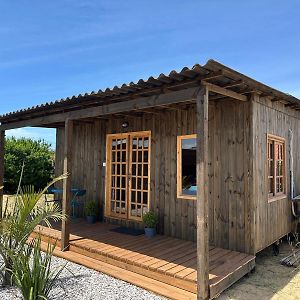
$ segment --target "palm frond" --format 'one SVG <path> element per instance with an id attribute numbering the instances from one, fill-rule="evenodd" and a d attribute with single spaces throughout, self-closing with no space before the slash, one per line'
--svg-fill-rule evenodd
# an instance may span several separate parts
<path id="1" fill-rule="evenodd" d="M 20 187 L 11 203 L 13 207 L 9 207 L 10 203 L 6 201 L 0 222 L 0 255 L 6 266 L 0 269 L 1 274 L 8 284 L 9 275 L 11 278 L 11 273 L 16 272 L 16 268 L 21 268 L 20 272 L 28 272 L 28 266 L 25 257 L 29 261 L 30 256 L 35 254 L 29 249 L 36 249 L 34 248 L 41 244 L 30 244 L 30 247 L 26 244 L 31 234 L 38 225 L 42 223 L 51 228 L 51 221 L 58 221 L 64 219 L 66 216 L 62 214 L 60 207 L 56 204 L 48 204 L 41 200 L 43 195 L 48 189 L 52 185 L 61 180 L 67 178 L 67 173 L 54 179 L 46 188 L 39 192 L 36 192 L 33 186 L 28 186 Z M 39 266 L 42 268 L 50 268 L 48 264 Z M 29 289 L 32 298 L 34 290 Z M 39 284 L 37 280 L 34 284 Z M 24 252 L 25 256 L 21 256 Z"/>

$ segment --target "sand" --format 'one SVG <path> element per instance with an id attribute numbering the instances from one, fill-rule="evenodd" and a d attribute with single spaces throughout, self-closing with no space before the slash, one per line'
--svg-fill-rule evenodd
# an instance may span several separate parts
<path id="1" fill-rule="evenodd" d="M 218 300 L 266 300 L 270 299 L 279 300 L 289 300 L 300 299 L 300 266 L 294 267 L 287 267 L 280 264 L 281 259 L 292 253 L 291 248 L 287 243 L 280 244 L 280 253 L 278 256 L 274 256 L 272 248 L 268 248 L 258 254 L 256 261 L 256 267 L 254 272 L 240 280 L 226 291 L 222 293 Z"/>

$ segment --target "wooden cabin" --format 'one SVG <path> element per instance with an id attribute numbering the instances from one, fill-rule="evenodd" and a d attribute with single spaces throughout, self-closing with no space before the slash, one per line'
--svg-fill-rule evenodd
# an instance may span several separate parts
<path id="1" fill-rule="evenodd" d="M 71 187 L 86 189 L 85 201 L 96 200 L 99 206 L 99 222 L 93 226 L 68 220 L 63 221 L 61 228 L 44 229 L 44 235 L 53 239 L 58 237 L 64 257 L 72 252 L 94 259 L 93 267 L 107 273 L 173 299 L 206 299 L 215 297 L 254 268 L 257 253 L 280 239 L 293 230 L 296 220 L 292 213 L 292 199 L 300 193 L 300 100 L 254 80 L 213 60 L 209 60 L 204 66 L 197 65 L 172 72 L 110 89 L 79 95 L 1 116 L 0 186 L 4 175 L 3 159 L 5 130 L 29 126 L 55 128 L 57 133 L 56 152 L 56 174 L 69 173 L 69 177 L 64 180 L 62 205 L 64 213 L 71 214 Z M 146 211 L 153 211 L 159 216 L 158 235 L 151 240 L 141 236 L 124 236 L 111 230 L 120 226 L 138 229 L 143 228 L 142 217 Z M 114 272 L 104 263 L 117 268 Z"/>

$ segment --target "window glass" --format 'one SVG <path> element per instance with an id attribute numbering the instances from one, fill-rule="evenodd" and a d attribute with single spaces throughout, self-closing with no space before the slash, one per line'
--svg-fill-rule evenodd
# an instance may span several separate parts
<path id="1" fill-rule="evenodd" d="M 267 156 L 268 164 L 268 191 L 269 197 L 271 197 L 279 195 L 284 194 L 285 190 L 285 182 L 284 178 L 285 174 L 285 143 L 284 139 L 280 138 L 281 137 L 268 136 L 268 149 L 267 153 L 268 157 Z"/>
<path id="2" fill-rule="evenodd" d="M 178 145 L 179 149 L 178 149 L 180 157 L 178 157 L 178 163 L 180 164 L 178 168 L 179 175 L 178 178 L 179 182 L 177 183 L 179 186 L 179 196 L 196 196 L 197 192 L 196 177 L 196 136 L 195 135 L 191 136 L 183 136 L 179 137 L 178 141 Z"/>

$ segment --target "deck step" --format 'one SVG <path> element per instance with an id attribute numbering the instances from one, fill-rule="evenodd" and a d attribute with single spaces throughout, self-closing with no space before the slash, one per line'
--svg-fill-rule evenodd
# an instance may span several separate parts
<path id="1" fill-rule="evenodd" d="M 53 254 L 56 256 L 98 271 L 113 277 L 119 279 L 148 290 L 156 294 L 160 295 L 169 299 L 178 300 L 196 300 L 197 298 L 196 294 L 187 291 L 174 286 L 171 286 L 162 282 L 122 268 L 86 256 L 79 253 L 74 252 L 71 250 L 64 252 L 60 251 L 57 246 Z M 42 241 L 42 249 L 45 250 L 47 249 L 47 242 Z"/>
<path id="2" fill-rule="evenodd" d="M 71 251 L 102 262 L 124 269 L 128 270 L 132 272 L 137 273 L 146 277 L 157 280 L 166 284 L 174 286 L 192 293 L 197 293 L 197 287 L 194 281 L 189 281 L 174 277 L 167 274 L 161 273 L 156 272 L 149 269 L 146 269 L 138 265 L 135 265 L 126 261 L 121 260 L 121 258 L 114 256 L 108 256 L 101 252 L 94 249 L 90 249 L 83 246 L 79 246 L 70 242 L 70 249 Z"/>

